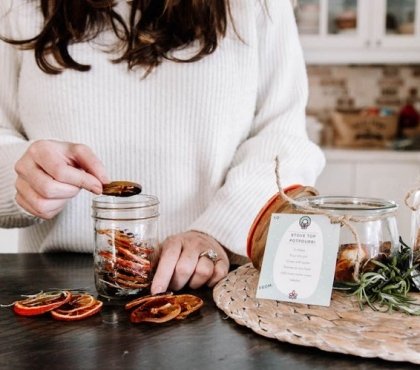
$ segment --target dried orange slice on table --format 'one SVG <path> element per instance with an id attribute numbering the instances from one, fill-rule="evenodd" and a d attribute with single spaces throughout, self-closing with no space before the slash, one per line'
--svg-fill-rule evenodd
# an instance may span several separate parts
<path id="1" fill-rule="evenodd" d="M 32 316 L 41 315 L 45 313 L 53 310 L 69 302 L 72 296 L 71 292 L 63 290 L 64 291 L 52 291 L 42 292 L 32 295 L 27 298 L 23 300 L 16 301 L 13 306 L 13 309 L 16 314 L 23 316 Z"/>
<path id="2" fill-rule="evenodd" d="M 54 319 L 64 321 L 72 321 L 81 320 L 85 318 L 89 317 L 99 312 L 103 306 L 103 302 L 96 299 L 91 295 L 86 293 L 72 295 L 74 296 L 66 303 L 58 308 L 51 311 L 51 314 Z"/>
<path id="3" fill-rule="evenodd" d="M 28 295 L 26 299 L 20 300 L 8 305 L 0 305 L 0 307 L 8 307 L 13 306 L 13 310 L 17 315 L 26 316 L 38 316 L 50 312 L 54 319 L 65 321 L 71 321 L 80 320 L 91 316 L 99 312 L 103 306 L 103 302 L 98 300 L 89 293 L 77 291 L 73 292 L 66 290 L 54 290 L 52 291 L 42 292 L 32 295 Z"/>
<path id="4" fill-rule="evenodd" d="M 170 292 L 157 295 L 151 295 L 139 298 L 127 303 L 124 307 L 128 310 L 133 309 L 130 314 L 130 321 L 133 323 L 149 322 L 158 323 L 163 323 L 175 319 L 179 320 L 184 319 L 190 314 L 202 307 L 203 303 L 202 299 L 194 295 L 186 294 L 175 295 Z"/>
<path id="5" fill-rule="evenodd" d="M 177 302 L 181 307 L 181 311 L 180 313 L 175 319 L 179 320 L 184 319 L 189 315 L 194 312 L 201 308 L 203 305 L 203 300 L 200 298 L 196 296 L 188 294 L 180 294 L 182 295 L 178 295 L 174 296 L 175 302 Z"/>
<path id="6" fill-rule="evenodd" d="M 133 310 L 130 315 L 130 321 L 134 323 L 146 322 L 163 323 L 171 320 L 177 316 L 181 311 L 181 307 L 179 304 L 171 302 L 168 298 L 162 297 L 158 297 L 155 299 L 151 299 L 145 302 L 138 307 Z"/>

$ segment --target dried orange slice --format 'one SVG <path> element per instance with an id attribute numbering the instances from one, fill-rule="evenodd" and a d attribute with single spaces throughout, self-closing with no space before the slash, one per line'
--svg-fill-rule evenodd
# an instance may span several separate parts
<path id="1" fill-rule="evenodd" d="M 56 309 L 51 311 L 51 314 L 54 319 L 64 321 L 72 321 L 81 320 L 91 316 L 99 312 L 103 306 L 103 302 L 96 299 L 91 295 L 86 293 L 81 294 L 77 294 L 73 295 L 70 301 Z"/>
<path id="2" fill-rule="evenodd" d="M 149 295 L 141 297 L 140 297 L 129 302 L 125 305 L 125 309 L 129 310 L 139 306 L 147 302 L 148 302 L 161 298 L 168 298 L 173 296 L 173 292 L 164 292 L 166 293 L 161 293 L 154 295 Z"/>
<path id="3" fill-rule="evenodd" d="M 185 319 L 187 316 L 201 308 L 203 305 L 203 300 L 200 298 L 196 296 L 188 294 L 180 294 L 182 295 L 178 295 L 174 296 L 174 298 L 175 302 L 179 304 L 181 307 L 181 311 L 176 318 L 178 320 Z"/>
<path id="4" fill-rule="evenodd" d="M 126 304 L 125 308 L 129 310 L 134 308 L 130 315 L 130 321 L 134 323 L 147 322 L 161 323 L 169 321 L 173 319 L 181 320 L 186 318 L 187 316 L 201 308 L 203 305 L 203 300 L 196 296 L 189 294 L 183 294 L 175 295 L 171 292 L 167 292 L 156 295 L 150 295 L 138 298 Z"/>
<path id="5" fill-rule="evenodd" d="M 138 183 L 127 181 L 114 181 L 103 185 L 103 190 L 101 194 L 111 196 L 126 197 L 134 195 L 140 194 L 142 190 L 142 186 Z"/>
<path id="6" fill-rule="evenodd" d="M 65 304 L 71 300 L 72 294 L 68 291 L 53 291 L 41 292 L 37 294 L 30 296 L 26 299 L 15 302 L 13 306 L 13 309 L 16 314 L 24 316 L 34 316 L 43 314 L 59 307 Z"/>
<path id="7" fill-rule="evenodd" d="M 133 310 L 130 315 L 130 321 L 133 323 L 149 322 L 158 323 L 163 323 L 171 320 L 178 316 L 181 312 L 181 308 L 180 304 L 176 303 L 169 297 L 157 297 L 154 299 L 150 299 L 142 304 L 138 307 Z"/>

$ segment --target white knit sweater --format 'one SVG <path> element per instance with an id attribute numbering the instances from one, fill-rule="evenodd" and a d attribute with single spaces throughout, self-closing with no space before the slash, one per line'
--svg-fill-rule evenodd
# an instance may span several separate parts
<path id="1" fill-rule="evenodd" d="M 182 64 L 166 61 L 145 79 L 141 79 L 142 71 L 128 71 L 126 64 L 111 64 L 112 55 L 104 52 L 100 44 L 114 39 L 111 33 L 101 34 L 101 40 L 73 45 L 69 50 L 76 60 L 93 66 L 89 72 L 66 71 L 58 75 L 46 75 L 36 65 L 33 50 L 21 51 L 0 41 L 0 228 L 21 227 L 18 249 L 22 252 L 73 251 L 90 253 L 93 249 L 93 223 L 90 215 L 92 194 L 82 190 L 54 220 L 44 221 L 27 215 L 15 202 L 15 179 L 14 164 L 32 141 L 45 138 L 88 144 L 104 163 L 111 179 L 125 179 L 142 183 L 144 192 L 158 196 L 160 200 L 160 240 L 171 234 L 192 229 L 208 233 L 233 252 L 244 255 L 249 228 L 261 208 L 277 190 L 274 171 L 274 157 L 280 156 L 283 187 L 296 183 L 313 185 L 324 164 L 324 158 L 319 148 L 308 140 L 305 128 L 305 108 L 307 97 L 307 78 L 290 0 L 271 0 L 266 2 L 257 0 L 232 0 L 232 12 L 239 39 L 231 27 L 215 53 L 198 62 Z M 0 5 L 1 34 L 20 38 L 34 36 L 43 21 L 36 1 L 15 0 L 1 0 Z M 187 55 L 194 49 L 194 45 L 176 53 L 180 57 Z M 119 11 L 127 13 L 129 4 L 123 1 L 118 4 Z"/>

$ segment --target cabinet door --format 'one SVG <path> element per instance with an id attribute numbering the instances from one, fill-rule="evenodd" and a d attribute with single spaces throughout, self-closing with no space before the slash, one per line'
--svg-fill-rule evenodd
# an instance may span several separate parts
<path id="1" fill-rule="evenodd" d="M 371 197 L 382 198 L 395 201 L 399 206 L 397 213 L 398 228 L 401 236 L 407 244 L 410 240 L 411 216 L 411 210 L 404 204 L 404 199 L 407 192 L 415 182 L 420 172 L 420 164 L 415 162 L 399 162 L 395 162 L 386 164 L 382 162 L 374 163 L 359 163 L 356 165 L 355 180 L 355 195 Z"/>
<path id="2" fill-rule="evenodd" d="M 370 42 L 368 36 L 371 32 L 372 25 L 369 19 L 370 9 L 372 5 L 370 1 L 362 0 L 299 0 L 296 10 L 296 17 L 306 60 L 310 63 L 322 63 L 341 62 L 346 63 L 349 61 L 349 54 L 354 54 L 350 59 L 352 61 L 362 54 L 361 51 L 368 47 Z"/>
<path id="3" fill-rule="evenodd" d="M 360 64 L 373 63 L 420 63 L 420 0 L 299 0 L 296 10 L 296 17 L 306 61 L 310 64 L 341 64 L 356 63 Z"/>
<path id="4" fill-rule="evenodd" d="M 358 47 L 363 47 L 368 31 L 367 12 L 364 8 L 370 3 L 362 0 L 299 0 L 296 10 L 296 15 L 299 31 L 301 35 L 302 44 L 308 49 L 331 48 L 346 49 Z"/>
<path id="5" fill-rule="evenodd" d="M 420 52 L 420 0 L 375 0 L 377 3 L 377 14 L 381 15 L 375 18 L 376 22 L 374 36 L 374 43 L 377 47 L 398 50 L 407 50 L 412 49 Z"/>

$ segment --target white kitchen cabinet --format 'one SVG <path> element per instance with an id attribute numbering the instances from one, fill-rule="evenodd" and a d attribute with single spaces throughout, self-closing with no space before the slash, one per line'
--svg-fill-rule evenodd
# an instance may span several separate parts
<path id="1" fill-rule="evenodd" d="M 328 159 L 327 165 L 317 182 L 317 187 L 320 191 L 322 195 L 350 195 L 354 194 L 355 190 L 354 184 L 355 170 L 355 163 L 351 163 L 350 161 L 336 161 Z"/>
<path id="2" fill-rule="evenodd" d="M 397 213 L 397 219 L 399 231 L 404 241 L 410 242 L 411 210 L 403 203 L 406 193 L 415 186 L 420 174 L 420 152 L 403 152 L 372 150 L 355 150 L 325 149 L 327 164 L 323 172 L 316 183 L 316 187 L 321 195 L 343 195 L 381 198 L 395 201 L 399 206 Z"/>
<path id="3" fill-rule="evenodd" d="M 299 0 L 296 10 L 296 16 L 306 59 L 308 64 L 373 63 L 420 63 L 420 0 Z"/>

